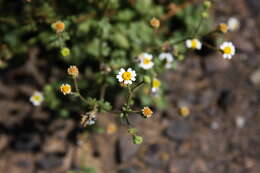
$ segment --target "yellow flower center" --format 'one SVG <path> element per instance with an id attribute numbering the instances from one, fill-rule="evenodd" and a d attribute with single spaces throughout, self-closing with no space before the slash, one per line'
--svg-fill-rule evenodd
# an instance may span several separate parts
<path id="1" fill-rule="evenodd" d="M 146 65 L 150 63 L 151 61 L 152 60 L 148 58 L 144 58 L 143 63 Z"/>
<path id="2" fill-rule="evenodd" d="M 160 87 L 161 83 L 159 80 L 155 79 L 153 81 L 153 88 L 157 88 Z"/>
<path id="3" fill-rule="evenodd" d="M 61 91 L 65 94 L 67 94 L 71 92 L 71 88 L 70 85 L 65 85 L 61 86 Z"/>
<path id="4" fill-rule="evenodd" d="M 226 46 L 228 47 L 225 47 L 223 51 L 225 55 L 226 54 L 231 54 L 232 50 L 230 46 Z"/>
<path id="5" fill-rule="evenodd" d="M 33 96 L 33 100 L 36 101 L 40 101 L 41 99 L 42 98 L 38 95 L 34 95 L 36 96 Z"/>
<path id="6" fill-rule="evenodd" d="M 190 111 L 188 107 L 187 107 L 184 106 L 180 108 L 179 111 L 181 115 L 185 117 L 189 115 L 190 113 Z"/>
<path id="7" fill-rule="evenodd" d="M 153 114 L 152 110 L 148 107 L 145 107 L 143 110 L 143 115 L 147 117 L 149 117 Z"/>
<path id="8" fill-rule="evenodd" d="M 191 46 L 194 50 L 197 46 L 197 40 L 192 40 L 191 45 Z"/>
<path id="9" fill-rule="evenodd" d="M 65 26 L 63 22 L 57 22 L 55 26 L 56 30 L 60 31 L 64 30 Z"/>
<path id="10" fill-rule="evenodd" d="M 125 80 L 129 80 L 133 77 L 132 76 L 131 72 L 125 72 L 122 74 L 122 78 Z"/>

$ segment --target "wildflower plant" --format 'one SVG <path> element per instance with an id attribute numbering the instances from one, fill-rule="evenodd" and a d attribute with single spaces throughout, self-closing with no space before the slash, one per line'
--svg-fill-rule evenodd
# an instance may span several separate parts
<path id="1" fill-rule="evenodd" d="M 204 46 L 215 50 L 222 54 L 224 59 L 230 59 L 235 53 L 235 47 L 228 42 L 220 46 L 220 42 L 224 42 L 223 37 L 227 29 L 225 24 L 214 26 L 210 17 L 210 10 L 214 5 L 209 1 L 194 4 L 191 2 L 187 3 L 177 0 L 174 5 L 171 1 L 163 5 L 150 0 L 127 1 L 113 0 L 86 1 L 82 2 L 64 1 L 57 6 L 50 0 L 45 1 L 38 1 L 24 2 L 22 8 L 29 16 L 26 21 L 14 20 L 6 18 L 7 26 L 0 26 L 0 32 L 8 33 L 3 38 L 5 47 L 1 46 L 0 61 L 8 62 L 8 58 L 25 53 L 28 49 L 36 44 L 42 45 L 41 50 L 49 62 L 55 62 L 56 67 L 62 71 L 64 75 L 59 75 L 60 80 L 55 83 L 52 82 L 44 87 L 44 100 L 48 108 L 55 111 L 60 115 L 67 116 L 72 112 L 77 112 L 81 117 L 81 123 L 83 127 L 94 124 L 98 121 L 100 112 L 105 112 L 116 115 L 128 124 L 128 132 L 133 138 L 133 142 L 137 144 L 142 143 L 143 139 L 128 118 L 135 114 L 148 121 L 156 114 L 156 110 L 164 108 L 166 104 L 163 90 L 167 87 L 159 77 L 168 70 L 172 70 L 185 59 L 187 51 L 201 51 Z M 115 109 L 114 102 L 119 95 L 126 96 L 119 109 Z M 214 35 L 218 36 L 214 44 L 205 43 L 203 38 Z M 175 19 L 181 21 L 184 26 L 180 29 L 176 29 Z M 7 0 L 0 2 L 0 8 L 12 2 Z M 24 35 L 31 35 L 26 42 L 20 39 Z M 168 9 L 173 5 L 177 6 L 179 10 Z"/>

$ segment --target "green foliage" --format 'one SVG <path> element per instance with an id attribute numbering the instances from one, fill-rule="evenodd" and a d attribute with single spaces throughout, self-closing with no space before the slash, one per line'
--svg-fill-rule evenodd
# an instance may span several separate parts
<path id="1" fill-rule="evenodd" d="M 196 37 L 209 31 L 210 25 L 210 20 L 204 20 L 197 34 L 196 29 L 202 19 L 202 15 L 208 14 L 209 2 L 194 6 L 188 6 L 175 15 L 166 20 L 161 20 L 161 26 L 158 30 L 150 26 L 150 20 L 154 17 L 159 19 L 163 19 L 168 10 L 168 4 L 163 5 L 152 0 L 122 1 L 124 0 L 98 0 L 78 1 L 70 0 L 59 2 L 48 0 L 34 0 L 30 2 L 22 1 L 14 1 L 4 0 L 0 2 L 0 9 L 3 13 L 0 16 L 0 22 L 5 23 L 0 25 L 1 44 L 0 45 L 0 67 L 3 68 L 8 65 L 8 59 L 16 57 L 21 57 L 21 64 L 25 62 L 30 48 L 37 46 L 40 48 L 40 55 L 44 57 L 54 68 L 65 73 L 59 73 L 56 77 L 57 81 L 44 86 L 45 103 L 46 107 L 63 117 L 67 117 L 75 113 L 93 111 L 94 113 L 99 112 L 107 112 L 113 110 L 113 106 L 117 96 L 129 94 L 129 98 L 122 108 L 121 118 L 127 118 L 127 114 L 134 110 L 132 106 L 136 103 L 148 106 L 153 106 L 159 109 L 163 109 L 167 104 L 164 95 L 164 83 L 160 87 L 159 91 L 155 94 L 151 92 L 153 78 L 158 78 L 161 74 L 166 72 L 165 62 L 158 59 L 159 54 L 165 51 L 174 55 L 174 59 L 170 68 L 174 69 L 177 63 L 185 58 L 184 54 L 187 49 L 183 44 L 175 44 L 176 42 L 185 38 Z M 135 70 L 137 74 L 137 79 L 133 88 L 120 86 L 116 76 L 120 68 L 128 68 L 130 67 Z M 154 68 L 147 70 L 140 68 L 137 61 L 137 56 L 144 52 L 153 54 Z M 66 69 L 70 65 L 76 65 L 79 69 L 80 73 L 77 84 L 78 88 L 74 87 L 73 80 L 67 80 Z M 65 96 L 59 91 L 60 81 L 71 84 L 73 92 L 70 97 Z M 53 24 L 58 21 L 62 21 L 65 25 L 64 31 L 58 32 Z M 133 135 L 134 143 L 141 143 L 143 139 L 139 136 Z M 166 43 L 170 44 L 170 48 L 162 50 L 162 46 Z M 180 0 L 175 2 L 177 5 L 185 2 Z M 79 100 L 79 96 L 84 97 L 83 102 Z M 144 85 L 137 85 L 144 80 Z M 11 12 L 16 10 L 16 14 Z"/>

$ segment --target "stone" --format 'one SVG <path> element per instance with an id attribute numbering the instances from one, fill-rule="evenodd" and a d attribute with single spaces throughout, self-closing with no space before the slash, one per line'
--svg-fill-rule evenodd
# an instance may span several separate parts
<path id="1" fill-rule="evenodd" d="M 161 150 L 161 148 L 159 144 L 154 144 L 150 145 L 147 149 L 144 154 L 144 160 L 149 166 L 156 167 L 158 168 L 162 166 L 162 164 L 163 160 L 162 160 L 160 152 Z"/>
<path id="2" fill-rule="evenodd" d="M 46 153 L 48 154 L 44 154 L 37 162 L 36 160 L 36 167 L 39 169 L 43 170 L 47 170 L 55 168 L 62 166 L 63 160 L 62 162 L 62 157 L 60 156 L 56 153 Z"/>
<path id="3" fill-rule="evenodd" d="M 169 139 L 174 140 L 185 140 L 189 138 L 190 136 L 190 134 L 192 130 L 192 128 L 188 122 L 183 120 L 178 120 L 176 121 L 170 126 L 165 130 L 165 134 Z"/>
<path id="4" fill-rule="evenodd" d="M 116 145 L 117 157 L 118 157 L 117 159 L 119 162 L 120 163 L 128 161 L 136 154 L 139 149 L 140 145 L 134 144 L 133 145 L 132 137 L 129 135 L 125 136 L 120 136 L 118 141 Z"/>
<path id="5" fill-rule="evenodd" d="M 256 70 L 251 74 L 250 79 L 250 80 L 255 86 L 256 84 L 256 86 L 260 84 L 260 68 Z"/>
<path id="6" fill-rule="evenodd" d="M 139 171 L 140 171 L 138 166 L 132 165 L 134 166 L 132 166 L 125 168 L 120 169 L 116 172 L 121 173 L 139 173 Z"/>
<path id="7" fill-rule="evenodd" d="M 219 72 L 227 70 L 230 66 L 230 62 L 226 60 L 221 57 L 217 57 L 213 56 L 215 57 L 210 57 L 206 58 L 205 63 L 205 70 L 208 72 Z"/>

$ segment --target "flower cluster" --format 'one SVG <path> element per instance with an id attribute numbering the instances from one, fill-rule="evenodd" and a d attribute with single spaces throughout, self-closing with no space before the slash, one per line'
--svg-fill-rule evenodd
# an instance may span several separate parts
<path id="1" fill-rule="evenodd" d="M 222 53 L 224 59 L 231 59 L 235 54 L 235 45 L 231 42 L 224 42 L 219 45 L 219 41 L 216 41 L 217 45 L 212 45 L 206 42 L 204 38 L 215 34 L 222 36 L 238 27 L 238 21 L 231 19 L 227 23 L 222 23 L 210 30 L 204 33 L 200 32 L 203 23 L 209 16 L 209 10 L 212 6 L 211 1 L 204 0 L 202 11 L 199 12 L 199 18 L 198 25 L 187 37 L 174 38 L 170 38 L 165 41 L 160 40 L 154 41 L 145 41 L 138 45 L 143 45 L 142 49 L 135 49 L 128 43 L 136 43 L 128 40 L 130 36 L 115 32 L 111 33 L 115 38 L 110 38 L 106 29 L 113 26 L 107 21 L 102 21 L 95 26 L 102 38 L 108 38 L 114 45 L 127 50 L 114 51 L 114 48 L 110 48 L 105 40 L 93 40 L 90 49 L 86 51 L 87 56 L 99 57 L 94 60 L 100 63 L 92 69 L 86 69 L 80 77 L 88 76 L 99 85 L 100 92 L 90 93 L 91 97 L 84 98 L 82 94 L 78 84 L 79 80 L 79 69 L 74 65 L 69 66 L 66 73 L 73 79 L 73 92 L 70 84 L 65 83 L 60 86 L 60 91 L 65 95 L 71 95 L 77 97 L 87 105 L 87 113 L 81 116 L 81 123 L 83 127 L 95 124 L 99 112 L 102 112 L 103 107 L 110 107 L 104 111 L 116 114 L 128 125 L 128 132 L 132 135 L 134 144 L 140 144 L 143 140 L 142 136 L 137 135 L 137 131 L 132 125 L 128 117 L 131 114 L 137 114 L 143 118 L 147 119 L 153 116 L 155 110 L 150 109 L 157 105 L 156 99 L 161 99 L 160 103 L 164 104 L 163 99 L 164 90 L 164 85 L 160 79 L 160 75 L 165 71 L 169 69 L 173 69 L 179 61 L 183 60 L 186 52 L 191 50 L 199 52 L 203 51 L 205 47 L 210 48 Z M 70 48 L 66 45 L 65 38 L 65 25 L 63 21 L 58 21 L 52 24 L 52 28 L 56 31 L 61 55 L 66 60 L 70 59 Z M 110 111 L 112 107 L 109 102 L 106 102 L 106 90 L 112 88 L 116 83 L 123 87 L 117 89 L 121 91 L 126 95 L 121 106 L 118 109 Z M 145 23 L 148 28 L 150 33 L 153 33 L 155 37 L 164 31 L 164 23 L 167 17 L 161 16 L 157 18 L 150 16 L 150 21 Z M 178 109 L 180 115 L 184 117 L 190 115 L 190 108 L 183 106 Z M 113 134 L 116 130 L 116 126 L 110 124 L 107 131 L 108 134 Z M 80 27 L 80 32 L 87 32 L 88 28 Z M 132 32 L 139 36 L 138 32 L 141 25 Z M 77 52 L 74 46 L 71 50 L 73 55 Z M 100 94 L 100 99 L 96 98 L 96 93 Z M 146 106 L 139 106 L 134 103 L 139 103 Z M 101 72 L 94 72 L 98 67 Z M 138 39 L 131 35 L 132 40 Z M 103 30 L 102 26 L 109 26 Z M 162 19 L 163 25 L 161 25 L 160 19 Z M 88 92 L 84 92 L 84 94 L 88 95 Z M 131 58 L 136 57 L 135 61 Z M 121 16 L 123 20 L 127 20 Z M 151 42 L 155 44 L 147 44 Z M 110 55 L 115 57 L 110 58 Z M 152 38 L 148 36 L 147 39 Z"/>

